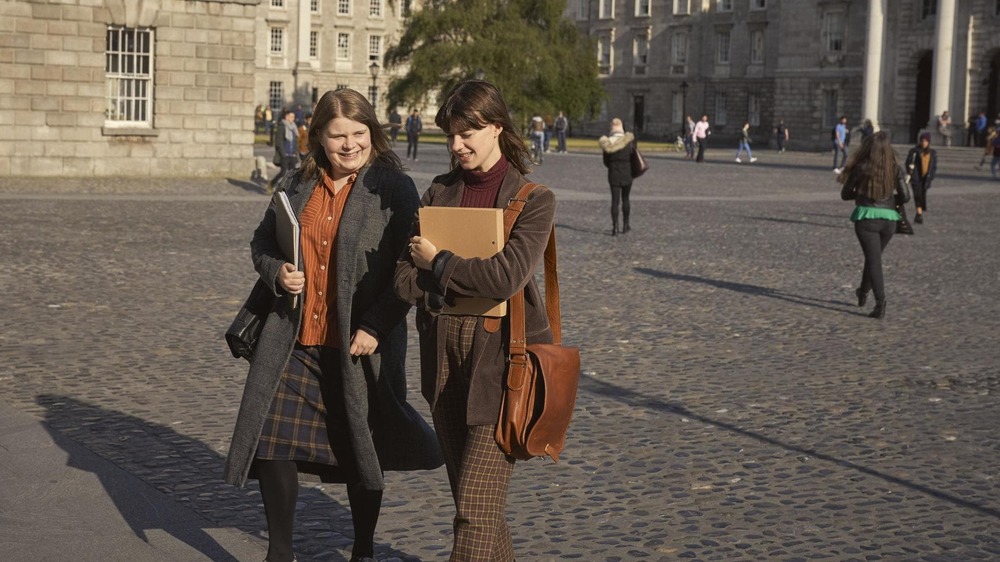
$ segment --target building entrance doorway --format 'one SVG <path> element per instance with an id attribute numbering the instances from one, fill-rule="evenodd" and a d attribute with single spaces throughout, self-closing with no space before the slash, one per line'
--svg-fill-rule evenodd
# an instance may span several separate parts
<path id="1" fill-rule="evenodd" d="M 921 129 L 928 125 L 931 115 L 931 96 L 933 61 L 933 51 L 927 51 L 920 59 L 917 66 L 916 94 L 914 111 L 911 120 L 909 142 L 915 142 Z"/>
<path id="2" fill-rule="evenodd" d="M 994 56 L 990 65 L 990 72 L 988 76 L 987 93 L 987 104 L 985 109 L 988 120 L 988 122 L 992 122 L 1000 116 L 1000 50 Z"/>

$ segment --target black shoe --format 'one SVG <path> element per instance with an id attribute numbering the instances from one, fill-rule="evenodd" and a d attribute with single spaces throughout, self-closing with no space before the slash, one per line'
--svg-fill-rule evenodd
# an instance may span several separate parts
<path id="1" fill-rule="evenodd" d="M 866 304 L 867 298 L 867 292 L 862 292 L 862 288 L 858 288 L 855 292 L 858 300 L 858 307 L 862 307 Z"/>
<path id="2" fill-rule="evenodd" d="M 915 216 L 914 221 L 914 223 L 919 224 L 923 224 L 923 215 L 919 213 Z"/>
<path id="3" fill-rule="evenodd" d="M 881 319 L 885 317 L 886 307 L 886 300 L 876 301 L 876 305 L 872 312 L 871 312 L 868 317 Z"/>
<path id="4" fill-rule="evenodd" d="M 617 220 L 613 222 L 613 226 L 611 234 L 611 236 L 616 236 L 618 233 L 618 224 Z"/>
<path id="5" fill-rule="evenodd" d="M 624 221 L 622 231 L 622 233 L 628 233 L 631 229 L 628 221 Z"/>

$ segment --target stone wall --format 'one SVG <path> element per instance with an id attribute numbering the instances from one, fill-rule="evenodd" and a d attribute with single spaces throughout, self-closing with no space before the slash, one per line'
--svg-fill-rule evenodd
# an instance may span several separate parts
<path id="1" fill-rule="evenodd" d="M 0 124 L 7 133 L 0 140 L 0 176 L 147 176 L 188 175 L 201 176 L 246 175 L 252 167 L 253 141 L 255 15 L 257 0 L 16 0 L 0 2 Z M 106 36 L 108 25 L 153 28 L 153 88 L 152 127 L 124 129 L 107 126 Z"/>

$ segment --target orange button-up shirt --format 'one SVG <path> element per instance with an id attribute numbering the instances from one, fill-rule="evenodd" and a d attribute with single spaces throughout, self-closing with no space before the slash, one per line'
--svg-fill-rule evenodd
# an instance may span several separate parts
<path id="1" fill-rule="evenodd" d="M 357 177 L 356 172 L 336 194 L 333 179 L 327 174 L 323 174 L 323 180 L 318 183 L 299 217 L 301 232 L 301 257 L 306 279 L 303 294 L 303 315 L 298 340 L 304 346 L 320 345 L 335 348 L 339 348 L 339 333 L 336 316 L 336 259 L 335 244 L 339 225 L 346 201 Z"/>

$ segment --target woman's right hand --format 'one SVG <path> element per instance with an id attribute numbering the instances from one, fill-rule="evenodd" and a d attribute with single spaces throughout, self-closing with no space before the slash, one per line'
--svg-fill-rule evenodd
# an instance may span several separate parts
<path id="1" fill-rule="evenodd" d="M 277 277 L 278 284 L 287 292 L 290 294 L 296 295 L 301 293 L 305 284 L 305 274 L 301 271 L 297 271 L 291 263 L 284 262 L 279 270 Z"/>

